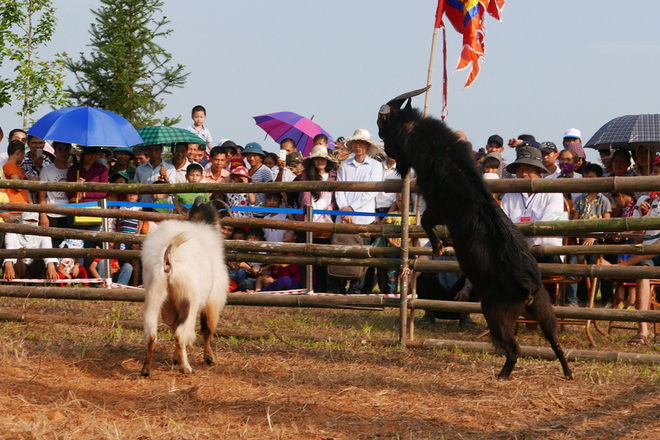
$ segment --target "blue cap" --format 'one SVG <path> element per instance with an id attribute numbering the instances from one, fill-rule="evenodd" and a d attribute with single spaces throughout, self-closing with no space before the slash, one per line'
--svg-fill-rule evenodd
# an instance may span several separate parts
<path id="1" fill-rule="evenodd" d="M 265 153 L 264 153 L 262 148 L 261 145 L 255 142 L 251 142 L 246 145 L 242 153 L 243 155 L 252 153 L 253 154 L 257 154 L 262 156 L 265 157 Z"/>

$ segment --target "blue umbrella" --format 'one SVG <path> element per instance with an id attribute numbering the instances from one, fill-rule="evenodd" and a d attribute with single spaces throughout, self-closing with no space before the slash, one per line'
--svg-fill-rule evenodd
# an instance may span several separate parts
<path id="1" fill-rule="evenodd" d="M 609 147 L 616 148 L 631 148 L 641 144 L 660 145 L 660 114 L 642 114 L 640 115 L 628 115 L 615 118 L 603 125 L 589 140 L 585 146 L 597 149 Z"/>
<path id="2" fill-rule="evenodd" d="M 86 146 L 129 147 L 143 142 L 137 130 L 124 118 L 114 113 L 93 107 L 70 107 L 53 111 L 42 117 L 26 133 L 46 140 L 73 143 Z"/>

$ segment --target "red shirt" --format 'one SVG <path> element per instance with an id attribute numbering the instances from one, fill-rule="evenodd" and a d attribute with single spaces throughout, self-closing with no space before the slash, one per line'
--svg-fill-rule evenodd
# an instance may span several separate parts
<path id="1" fill-rule="evenodd" d="M 69 167 L 67 174 L 67 182 L 76 182 L 79 177 L 84 178 L 86 182 L 108 183 L 108 169 L 103 165 L 97 162 L 96 162 L 86 171 L 82 163 Z M 85 192 L 84 197 L 76 202 L 94 202 L 102 199 L 106 197 L 107 193 L 103 192 Z M 66 192 L 66 194 L 69 199 L 76 197 L 76 192 Z"/>

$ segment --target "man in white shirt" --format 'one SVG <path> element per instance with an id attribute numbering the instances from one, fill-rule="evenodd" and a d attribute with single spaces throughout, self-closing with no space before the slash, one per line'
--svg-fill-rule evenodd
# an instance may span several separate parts
<path id="1" fill-rule="evenodd" d="M 12 281 L 15 278 L 21 279 L 25 278 L 38 279 L 46 279 L 50 281 L 54 281 L 58 279 L 56 264 L 58 264 L 58 258 L 33 258 L 13 259 L 9 258 L 4 260 L 3 264 L 4 270 L 3 278 L 8 281 Z M 5 245 L 6 249 L 48 249 L 52 248 L 52 242 L 50 237 L 46 236 L 38 236 L 14 233 L 7 233 L 5 236 Z M 38 226 L 39 216 L 37 212 L 23 212 L 21 218 L 22 224 L 34 226 Z"/>
<path id="2" fill-rule="evenodd" d="M 188 148 L 188 143 L 177 143 L 174 148 L 174 150 L 171 159 L 166 159 L 162 162 L 172 165 L 175 169 L 176 172 L 175 181 L 170 183 L 187 183 L 186 174 L 187 168 L 190 164 L 190 162 L 187 158 Z"/>
<path id="3" fill-rule="evenodd" d="M 345 160 L 341 165 L 337 177 L 337 181 L 345 181 L 364 182 L 368 181 L 377 182 L 383 181 L 383 168 L 381 164 L 367 154 L 370 148 L 374 149 L 378 148 L 375 142 L 371 139 L 370 134 L 367 130 L 357 129 L 352 138 L 346 139 L 346 145 L 351 148 L 355 156 Z M 375 216 L 349 215 L 353 212 L 361 212 L 372 213 L 376 211 L 375 193 L 367 192 L 337 191 L 335 195 L 338 208 L 346 213 L 346 215 L 337 216 L 337 221 L 341 223 L 365 225 L 375 223 Z M 351 294 L 360 293 L 369 293 L 372 289 L 372 281 L 366 278 L 373 278 L 373 274 L 371 277 L 363 277 L 359 279 L 350 281 L 347 293 Z M 328 290 L 332 293 L 338 293 L 341 289 L 341 280 L 328 276 Z"/>

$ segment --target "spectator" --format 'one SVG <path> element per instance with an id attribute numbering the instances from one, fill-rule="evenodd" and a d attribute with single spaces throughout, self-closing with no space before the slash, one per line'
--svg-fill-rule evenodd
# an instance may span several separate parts
<path id="1" fill-rule="evenodd" d="M 609 146 L 604 148 L 599 149 L 600 160 L 603 166 L 604 171 L 603 176 L 605 177 L 609 177 L 613 176 L 612 161 L 612 151 Z"/>
<path id="2" fill-rule="evenodd" d="M 263 269 L 262 274 L 257 278 L 257 282 L 255 286 L 255 291 L 284 291 L 301 288 L 301 271 L 299 265 L 287 264 L 270 264 Z M 292 231 L 284 231 L 283 238 L 284 242 L 292 243 L 296 241 L 296 234 Z"/>
<path id="3" fill-rule="evenodd" d="M 263 165 L 263 161 L 265 154 L 261 146 L 255 142 L 247 143 L 244 153 L 245 158 L 250 166 L 249 174 L 253 183 L 258 183 L 273 182 L 273 177 L 271 171 L 267 167 Z M 265 193 L 256 193 L 255 198 L 256 200 L 254 204 L 257 207 L 263 207 L 265 204 Z M 255 212 L 253 217 L 263 218 L 264 214 L 263 212 Z"/>
<path id="4" fill-rule="evenodd" d="M 368 156 L 368 150 L 378 150 L 376 143 L 372 140 L 369 131 L 362 129 L 358 129 L 351 138 L 346 140 L 346 145 L 354 151 L 355 156 L 346 160 L 342 163 L 337 176 L 337 181 L 378 182 L 382 181 L 383 168 L 380 163 Z M 337 216 L 337 221 L 349 224 L 371 224 L 375 222 L 375 216 L 351 216 L 350 212 L 362 212 L 371 213 L 375 212 L 375 194 L 366 192 L 336 191 L 335 196 L 339 210 L 345 211 L 347 215 Z M 367 293 L 371 291 L 373 284 L 363 277 L 350 282 L 348 293 Z M 338 293 L 340 289 L 339 280 L 329 276 L 328 289 L 331 293 Z"/>
<path id="5" fill-rule="evenodd" d="M 198 163 L 197 159 L 198 155 L 198 144 L 193 144 L 189 143 L 188 146 L 186 156 L 189 162 L 192 163 Z"/>
<path id="6" fill-rule="evenodd" d="M 295 151 L 287 155 L 286 160 L 287 169 L 294 175 L 293 181 L 301 181 L 304 168 L 303 163 L 303 157 L 301 153 L 297 151 Z M 285 206 L 296 209 L 297 208 L 301 208 L 301 192 L 291 191 L 284 194 Z"/>
<path id="7" fill-rule="evenodd" d="M 188 166 L 192 163 L 187 158 L 188 144 L 184 142 L 180 142 L 175 144 L 171 158 L 163 160 L 163 162 L 173 166 L 175 170 L 175 180 L 170 183 L 187 183 L 186 175 Z"/>
<path id="8" fill-rule="evenodd" d="M 575 169 L 578 173 L 582 174 L 582 167 L 587 164 L 586 159 L 586 155 L 582 146 L 581 135 L 580 131 L 574 128 L 572 128 L 567 130 L 564 134 L 563 141 L 563 148 L 575 151 L 577 155 L 575 165 Z"/>
<path id="9" fill-rule="evenodd" d="M 378 269 L 379 275 L 383 272 L 386 274 L 387 283 L 384 290 L 381 284 L 381 292 L 387 294 L 391 293 L 393 294 L 398 293 L 399 270 L 395 268 L 388 269 L 382 272 L 380 268 Z M 402 193 L 396 193 L 396 197 L 395 202 L 388 211 L 391 216 L 387 217 L 387 224 L 398 225 L 402 225 Z M 401 248 L 401 238 L 386 238 L 387 246 Z M 409 209 L 409 225 L 417 225 L 417 220 L 416 213 L 412 210 Z M 409 243 L 412 241 L 410 238 Z"/>
<path id="10" fill-rule="evenodd" d="M 647 176 L 651 175 L 653 165 L 656 155 L 655 147 L 651 145 L 637 145 L 635 152 L 635 156 L 634 158 L 635 162 L 634 171 L 636 176 Z"/>
<path id="11" fill-rule="evenodd" d="M 561 173 L 561 169 L 557 166 L 558 152 L 557 146 L 552 142 L 547 141 L 542 143 L 540 150 L 542 154 L 543 164 L 550 173 L 542 176 L 545 178 L 557 178 Z"/>
<path id="12" fill-rule="evenodd" d="M 227 170 L 227 149 L 223 147 L 215 147 L 211 149 L 210 156 L 211 161 L 209 166 L 207 166 L 202 175 L 202 182 L 207 183 L 231 183 L 232 180 L 230 175 L 230 171 Z"/>
<path id="13" fill-rule="evenodd" d="M 275 182 L 290 182 L 294 180 L 296 176 L 291 171 L 287 166 L 286 159 L 282 160 L 278 158 L 277 165 L 279 169 L 278 173 L 275 178 Z M 297 151 L 295 142 L 289 138 L 285 138 L 280 144 L 280 149 L 286 151 L 287 156 L 292 153 Z M 243 152 L 247 155 L 247 150 Z"/>
<path id="14" fill-rule="evenodd" d="M 67 174 L 67 182 L 85 182 L 108 183 L 108 169 L 97 162 L 102 150 L 98 147 L 85 147 L 81 157 L 81 163 L 69 167 Z M 96 202 L 106 197 L 106 192 L 65 192 L 70 203 L 89 202 Z"/>
<path id="15" fill-rule="evenodd" d="M 57 268 L 58 279 L 85 279 L 89 277 L 84 266 L 80 265 L 79 260 L 70 257 L 60 258 Z M 84 245 L 83 240 L 69 239 L 61 241 L 59 248 L 78 249 L 83 249 Z"/>
<path id="16" fill-rule="evenodd" d="M 142 228 L 143 224 L 142 220 L 127 218 L 122 218 L 118 220 L 118 232 L 129 234 L 137 234 Z M 139 260 L 132 260 L 131 263 L 133 267 L 133 277 L 132 286 L 136 287 L 139 285 L 139 281 L 141 268 Z M 139 198 L 138 194 L 125 194 L 126 202 L 132 203 L 136 203 Z M 130 244 L 120 243 L 120 249 L 125 248 L 136 250 L 140 249 L 140 244 Z M 123 206 L 118 209 L 129 211 L 140 211 L 143 209 L 138 206 Z M 137 184 L 138 182 L 132 179 L 128 184 Z"/>
<path id="17" fill-rule="evenodd" d="M 24 258 L 22 259 L 4 259 L 4 270 L 3 279 L 11 282 L 14 278 L 23 279 L 46 279 L 51 282 L 57 280 L 58 276 L 56 266 L 58 262 L 57 258 L 45 258 L 41 259 Z M 12 233 L 5 234 L 5 241 L 6 249 L 12 250 L 21 249 L 48 249 L 52 248 L 52 242 L 50 237 Z M 39 221 L 39 215 L 35 212 L 23 212 L 21 218 L 21 222 L 26 225 L 37 226 Z"/>
<path id="18" fill-rule="evenodd" d="M 24 144 L 26 144 L 27 140 L 27 136 L 26 132 L 22 129 L 17 128 L 10 131 L 8 138 L 8 141 L 17 140 L 23 143 Z"/>
<path id="19" fill-rule="evenodd" d="M 582 174 L 575 172 L 579 158 L 577 154 L 574 150 L 570 149 L 565 149 L 560 152 L 559 158 L 559 167 L 561 171 L 561 177 L 568 178 L 582 178 Z M 571 193 L 571 199 L 573 202 L 583 193 Z"/>
<path id="20" fill-rule="evenodd" d="M 564 203 L 562 195 L 558 193 L 507 193 L 503 198 L 501 206 L 506 215 L 515 223 L 542 221 L 549 218 L 554 218 L 564 211 Z M 508 171 L 515 174 L 518 179 L 540 178 L 542 173 L 549 173 L 543 164 L 540 149 L 528 146 L 518 148 L 516 161 L 506 167 Z M 527 237 L 526 240 L 529 246 L 562 246 L 562 239 L 558 237 Z M 545 263 L 561 263 L 559 256 L 550 256 L 546 257 L 537 257 L 537 261 Z"/>
<path id="21" fill-rule="evenodd" d="M 485 156 L 482 166 L 482 174 L 496 174 L 497 178 L 501 178 L 503 171 L 503 165 L 505 162 L 502 158 L 500 152 L 490 152 Z"/>
<path id="22" fill-rule="evenodd" d="M 396 201 L 397 193 L 378 192 L 376 196 L 376 213 L 387 213 L 392 206 Z M 383 181 L 390 180 L 401 180 L 401 177 L 396 169 L 396 160 L 388 156 L 386 160 L 382 165 L 383 167 Z"/>
<path id="23" fill-rule="evenodd" d="M 128 285 L 131 279 L 133 272 L 133 266 L 129 263 L 125 263 L 120 267 L 118 260 L 114 259 L 110 259 L 110 273 L 112 282 L 122 285 Z M 93 260 L 89 267 L 89 273 L 94 278 L 105 278 L 105 268 L 104 270 L 105 260 L 98 258 Z"/>
<path id="24" fill-rule="evenodd" d="M 240 262 L 235 267 L 237 268 L 230 271 L 230 279 L 234 280 L 237 284 L 237 290 L 240 291 L 252 292 L 255 288 L 258 276 L 262 274 L 261 263 L 253 263 Z M 251 228 L 247 230 L 246 237 L 246 241 L 264 241 L 264 231 L 260 228 Z"/>
<path id="25" fill-rule="evenodd" d="M 39 175 L 44 165 L 49 163 L 44 161 L 43 151 L 45 144 L 44 140 L 35 136 L 28 135 L 28 144 L 29 150 L 21 164 L 20 164 L 26 180 L 32 180 L 39 181 Z"/>
<path id="26" fill-rule="evenodd" d="M 343 136 L 338 138 L 335 142 L 335 148 L 333 152 L 339 163 L 340 163 L 347 159 L 350 155 L 352 153 L 350 149 L 345 146 L 346 139 Z"/>
<path id="27" fill-rule="evenodd" d="M 188 165 L 186 177 L 188 183 L 197 183 L 202 181 L 203 170 L 201 165 L 196 163 Z M 201 195 L 204 197 L 204 202 L 208 202 L 210 198 L 208 193 L 178 193 L 175 197 L 181 204 L 186 205 L 192 205 L 197 197 Z"/>
<path id="28" fill-rule="evenodd" d="M 272 242 L 283 242 L 284 230 L 280 229 L 276 229 L 264 228 L 265 241 Z M 282 203 L 282 195 L 279 193 L 268 193 L 266 196 L 265 208 L 279 208 Z M 290 214 L 283 213 L 269 212 L 264 217 L 264 219 L 271 220 L 293 220 Z"/>
<path id="29" fill-rule="evenodd" d="M 25 156 L 25 145 L 19 141 L 14 140 L 9 142 L 7 153 L 8 153 L 8 157 L 7 161 L 3 167 L 3 172 L 7 179 L 16 180 L 26 180 L 23 172 L 20 166 Z M 32 203 L 32 199 L 27 189 L 15 189 L 7 188 L 6 192 L 10 202 L 13 203 Z"/>
<path id="30" fill-rule="evenodd" d="M 71 143 L 54 142 L 55 156 L 55 162 L 44 167 L 40 175 L 40 181 L 51 182 L 66 182 L 67 178 L 71 148 Z M 39 204 L 48 205 L 64 205 L 69 203 L 66 193 L 59 191 L 39 191 L 38 198 Z M 41 213 L 39 226 L 47 227 L 68 228 L 68 223 L 67 216 L 61 214 L 51 213 Z M 53 238 L 53 247 L 59 247 L 62 240 Z"/>
<path id="31" fill-rule="evenodd" d="M 573 213 L 571 219 L 576 220 L 604 218 L 610 218 L 611 214 L 611 205 L 609 199 L 601 193 L 592 192 L 587 194 L 582 194 L 574 201 L 573 208 Z M 569 307 L 578 307 L 578 284 L 566 284 L 566 300 Z M 599 165 L 595 164 L 589 164 L 584 166 L 584 178 L 597 178 L 602 177 L 603 171 Z M 582 239 L 578 239 L 578 244 L 588 246 L 598 244 L 598 241 L 592 237 Z M 588 264 L 596 264 L 597 260 L 597 255 L 590 255 L 586 257 L 582 256 L 583 261 L 585 258 Z M 578 259 L 577 255 L 567 255 L 567 264 L 578 264 Z M 582 281 L 581 286 L 586 290 L 585 283 Z M 583 296 L 587 297 L 585 292 Z"/>
<path id="32" fill-rule="evenodd" d="M 128 181 L 134 179 L 136 168 L 130 165 L 130 161 L 135 159 L 135 155 L 133 152 L 132 148 L 124 147 L 116 147 L 114 150 L 115 163 L 110 167 L 109 171 L 109 175 L 112 176 L 116 173 L 121 172 L 125 173 L 128 177 Z"/>
<path id="33" fill-rule="evenodd" d="M 162 160 L 163 145 L 149 145 L 147 148 L 147 154 L 149 161 L 138 167 L 135 174 L 135 179 L 138 183 L 145 184 L 152 184 L 158 181 L 166 183 L 174 183 L 176 180 L 176 171 L 174 167 Z M 151 194 L 142 194 L 140 197 L 140 202 L 145 203 L 151 203 L 154 199 Z"/>
<path id="34" fill-rule="evenodd" d="M 132 147 L 132 148 L 134 155 L 134 161 L 136 168 L 148 162 L 147 151 L 146 146 L 142 145 L 137 145 Z"/>
<path id="35" fill-rule="evenodd" d="M 237 148 L 236 144 L 232 141 L 230 140 L 226 140 L 228 141 L 223 142 L 222 147 L 224 147 L 227 152 L 227 162 L 230 164 L 235 157 L 239 158 L 241 157 L 237 157 Z M 245 166 L 244 162 L 242 166 Z M 229 168 L 228 171 L 230 171 Z"/>
<path id="36" fill-rule="evenodd" d="M 274 178 L 280 173 L 279 172 L 279 168 L 277 167 L 277 163 L 279 158 L 277 154 L 270 152 L 268 154 L 267 152 L 264 161 L 264 165 L 271 169 L 272 174 L 273 172 Z"/>
<path id="37" fill-rule="evenodd" d="M 253 193 L 227 193 L 227 201 L 230 206 L 235 207 L 247 208 L 254 205 L 256 201 L 256 195 Z M 231 177 L 234 183 L 250 183 L 252 180 L 246 168 L 241 166 L 238 166 L 232 170 Z M 253 217 L 253 211 L 242 210 L 234 211 L 234 217 Z"/>
<path id="38" fill-rule="evenodd" d="M 208 164 L 208 162 L 206 150 L 206 145 L 202 144 L 198 144 L 197 149 L 195 161 L 204 167 Z"/>
<path id="39" fill-rule="evenodd" d="M 202 139 L 207 143 L 208 148 L 212 148 L 212 144 L 213 140 L 210 132 L 204 125 L 206 118 L 206 111 L 204 107 L 200 105 L 193 106 L 192 113 L 193 124 L 185 128 L 187 130 L 196 135 Z"/>
<path id="40" fill-rule="evenodd" d="M 309 156 L 301 162 L 304 170 L 300 179 L 304 181 L 335 181 L 337 176 L 336 165 L 338 160 L 329 154 L 326 148 L 322 146 L 316 146 L 312 150 Z M 322 210 L 332 210 L 336 208 L 333 191 L 306 191 L 301 194 L 301 207 L 311 206 L 315 211 Z M 332 223 L 330 216 L 326 214 L 314 214 L 312 221 L 315 223 Z M 329 234 L 322 237 L 315 232 L 314 238 L 318 238 L 329 239 Z"/>

